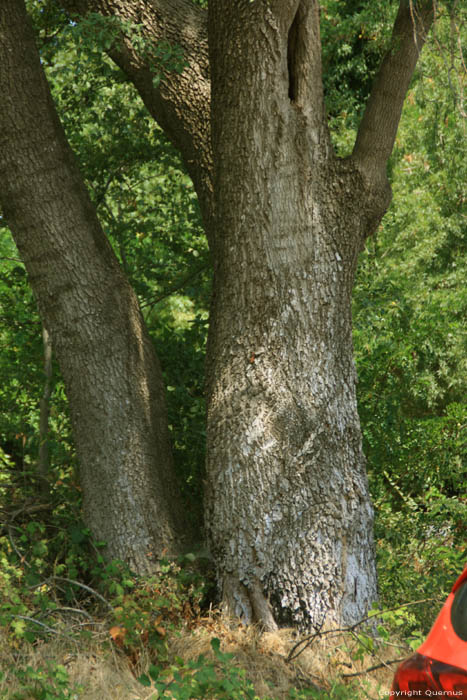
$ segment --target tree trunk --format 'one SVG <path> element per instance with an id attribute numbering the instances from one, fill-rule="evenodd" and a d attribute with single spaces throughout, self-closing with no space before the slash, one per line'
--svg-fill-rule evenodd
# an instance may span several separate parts
<path id="1" fill-rule="evenodd" d="M 356 375 L 352 352 L 351 295 L 358 254 L 366 236 L 375 229 L 390 199 L 388 184 L 368 188 L 354 160 L 338 161 L 333 154 L 328 135 L 321 91 L 318 24 L 316 2 L 295 3 L 297 15 L 285 10 L 268 24 L 249 7 L 250 23 L 227 2 L 211 0 L 210 30 L 216 235 L 216 268 L 208 354 L 208 456 L 207 527 L 225 603 L 232 612 L 274 628 L 276 622 L 304 626 L 351 623 L 363 618 L 377 594 L 373 538 L 373 515 L 368 489 L 356 401 Z M 225 76 L 242 74 L 242 81 L 228 81 Z M 227 32 L 234 51 L 225 50 Z"/>
<path id="2" fill-rule="evenodd" d="M 218 230 L 222 235 L 222 261 L 216 269 L 208 355 L 208 437 L 207 526 L 224 596 L 231 610 L 249 620 L 259 619 L 271 626 L 271 621 L 255 608 L 259 590 L 269 597 L 277 622 L 305 626 L 327 623 L 352 623 L 364 617 L 377 593 L 373 541 L 373 516 L 368 489 L 356 401 L 356 380 L 351 331 L 351 294 L 362 229 L 361 213 L 356 203 L 346 202 L 346 192 L 361 190 L 358 174 L 324 166 L 315 152 L 314 163 L 296 142 L 303 117 L 291 107 L 288 122 L 288 134 L 277 149 L 278 159 L 255 181 L 261 183 L 246 207 L 238 184 L 248 180 L 244 165 L 225 174 L 224 199 Z"/>
<path id="3" fill-rule="evenodd" d="M 3 211 L 24 261 L 45 326 L 49 329 L 69 397 L 74 437 L 79 459 L 85 518 L 96 539 L 107 541 L 107 555 L 123 559 L 138 572 L 149 571 L 164 548 L 176 549 L 182 536 L 183 512 L 173 474 L 161 371 L 134 295 L 99 224 L 52 103 L 23 3 L 18 0 L 3 0 L 0 12 L 0 194 Z"/>

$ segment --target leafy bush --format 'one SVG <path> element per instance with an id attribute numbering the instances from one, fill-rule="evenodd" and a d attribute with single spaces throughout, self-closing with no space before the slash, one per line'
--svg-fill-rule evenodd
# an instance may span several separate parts
<path id="1" fill-rule="evenodd" d="M 244 671 L 232 665 L 233 654 L 220 652 L 220 640 L 216 638 L 211 641 L 212 650 L 217 662 L 208 662 L 204 656 L 200 655 L 197 660 L 186 663 L 181 659 L 177 659 L 177 664 L 165 669 L 152 665 L 149 669 L 148 675 L 144 674 L 138 679 L 145 687 L 153 687 L 158 693 L 158 697 L 172 697 L 178 700 L 188 700 L 192 698 L 215 698 L 219 700 L 257 700 L 252 683 L 246 679 Z M 171 695 L 166 695 L 167 690 Z"/>
<path id="2" fill-rule="evenodd" d="M 71 686 L 67 670 L 63 665 L 50 663 L 46 667 L 37 669 L 28 666 L 24 669 L 17 669 L 12 671 L 20 685 L 19 689 L 14 691 L 10 700 L 77 700 L 80 694 L 82 688 L 77 685 Z"/>
<path id="3" fill-rule="evenodd" d="M 132 577 L 122 564 L 114 563 L 115 570 L 124 573 L 124 577 L 102 577 L 102 581 L 113 596 L 109 599 L 113 607 L 111 637 L 117 646 L 121 649 L 135 662 L 142 651 L 156 651 L 159 659 L 167 659 L 167 650 L 166 639 L 169 632 L 173 632 L 182 626 L 192 627 L 198 619 L 210 587 L 209 579 L 202 576 L 192 567 L 197 558 L 191 554 L 179 559 L 179 563 L 161 560 L 159 573 L 150 577 L 136 578 Z"/>

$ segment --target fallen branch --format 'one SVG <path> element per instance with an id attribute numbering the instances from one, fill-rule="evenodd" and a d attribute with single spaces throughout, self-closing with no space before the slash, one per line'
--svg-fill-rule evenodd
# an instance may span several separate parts
<path id="1" fill-rule="evenodd" d="M 76 641 L 70 636 L 65 633 L 61 632 L 38 620 L 32 617 L 20 615 L 13 614 L 11 617 L 34 623 L 35 624 L 43 628 L 47 631 L 54 634 L 65 637 L 71 641 Z"/>
<path id="2" fill-rule="evenodd" d="M 87 585 L 71 579 L 65 577 L 57 576 L 53 576 L 52 579 L 55 580 L 66 582 L 70 584 L 75 585 L 85 590 L 93 595 L 103 602 L 113 613 L 114 611 L 114 607 L 100 594 L 92 588 Z"/>
<path id="3" fill-rule="evenodd" d="M 79 608 L 69 607 L 59 607 L 47 610 L 44 614 L 50 615 L 57 613 L 76 613 L 84 616 L 92 622 L 94 621 L 92 617 L 88 612 L 84 610 Z"/>

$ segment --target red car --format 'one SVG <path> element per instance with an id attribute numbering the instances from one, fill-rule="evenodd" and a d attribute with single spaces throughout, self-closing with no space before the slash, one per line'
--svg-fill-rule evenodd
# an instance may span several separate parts
<path id="1" fill-rule="evenodd" d="M 401 664 L 396 672 L 391 691 L 391 698 L 417 697 L 426 698 L 467 698 L 467 567 L 456 582 L 428 636 L 417 652 Z"/>

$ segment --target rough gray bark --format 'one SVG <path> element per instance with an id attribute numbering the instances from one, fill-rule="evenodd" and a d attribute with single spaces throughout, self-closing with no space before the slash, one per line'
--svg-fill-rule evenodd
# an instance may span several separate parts
<path id="1" fill-rule="evenodd" d="M 21 254 L 45 324 L 50 331 L 70 401 L 73 431 L 79 458 L 86 521 L 97 538 L 108 542 L 107 555 L 125 560 L 139 572 L 149 571 L 164 548 L 176 549 L 182 535 L 182 510 L 173 474 L 160 369 L 136 299 L 99 224 L 53 106 L 22 0 L 3 0 L 0 10 L 0 196 L 4 216 L 12 231 Z"/>
<path id="2" fill-rule="evenodd" d="M 373 233 L 390 200 L 385 164 L 392 149 L 406 89 L 432 17 L 431 1 L 417 3 L 401 0 L 392 41 L 361 124 L 352 158 L 337 160 L 329 141 L 322 93 L 318 4 L 316 0 L 209 0 L 208 32 L 205 13 L 185 0 L 62 0 L 63 7 L 83 13 L 92 10 L 143 21 L 148 38 L 181 42 L 191 63 L 184 77 L 167 74 L 158 90 L 152 88 L 149 69 L 127 43 L 113 48 L 112 55 L 136 86 L 150 111 L 180 149 L 197 189 L 213 253 L 215 279 L 208 353 L 208 472 L 206 502 L 206 525 L 224 600 L 231 611 L 272 628 L 281 621 L 306 626 L 354 621 L 363 616 L 376 593 L 371 506 L 367 488 L 355 396 L 355 370 L 352 358 L 350 299 L 357 258 L 366 236 Z"/>
<path id="3" fill-rule="evenodd" d="M 216 248 L 214 296 L 208 354 L 208 433 L 207 526 L 225 602 L 232 612 L 274 628 L 274 621 L 304 626 L 352 623 L 362 618 L 377 595 L 373 542 L 373 517 L 365 472 L 355 394 L 356 375 L 352 355 L 350 302 L 357 258 L 366 237 L 375 230 L 391 199 L 385 165 L 393 144 L 408 79 L 415 65 L 414 30 L 407 8 L 400 6 L 394 40 L 366 113 L 353 157 L 343 161 L 334 156 L 327 130 L 321 82 L 318 3 L 314 0 L 270 3 L 232 3 L 228 0 L 209 0 L 209 36 L 211 73 L 211 129 L 213 146 Z"/>
<path id="4" fill-rule="evenodd" d="M 320 71 L 318 9 L 316 3 L 295 3 L 293 9 L 274 12 L 245 5 L 243 15 L 227 3 L 211 2 L 212 137 L 215 168 L 217 255 L 208 373 L 208 465 L 207 520 L 211 544 L 220 568 L 220 579 L 229 608 L 248 619 L 262 619 L 250 590 L 261 588 L 268 596 L 277 621 L 295 624 L 350 622 L 362 617 L 376 595 L 371 508 L 365 473 L 355 395 L 355 370 L 352 357 L 350 301 L 357 256 L 366 235 L 387 206 L 386 189 L 379 193 L 379 207 L 361 205 L 370 198 L 356 166 L 334 159 L 325 120 L 321 82 L 313 79 Z M 297 15 L 292 56 L 287 40 L 296 9 Z M 228 81 L 225 77 L 242 74 L 242 82 Z M 231 50 L 226 49 L 224 35 L 229 34 Z"/>
<path id="5" fill-rule="evenodd" d="M 273 620 L 305 626 L 351 623 L 363 618 L 377 593 L 373 543 L 373 518 L 365 471 L 355 393 L 356 377 L 352 354 L 350 302 L 357 258 L 366 237 L 374 232 L 391 199 L 385 165 L 392 149 L 403 100 L 422 40 L 411 21 L 409 8 L 401 4 L 390 49 L 364 117 L 353 156 L 343 162 L 334 156 L 326 126 L 321 81 L 318 2 L 311 0 L 278 3 L 232 3 L 227 0 L 209 0 L 209 33 L 212 103 L 211 112 L 217 245 L 213 307 L 208 358 L 208 444 L 207 526 L 225 600 L 232 612 L 273 627 Z M 424 14 L 423 33 L 430 20 L 429 10 Z"/>

